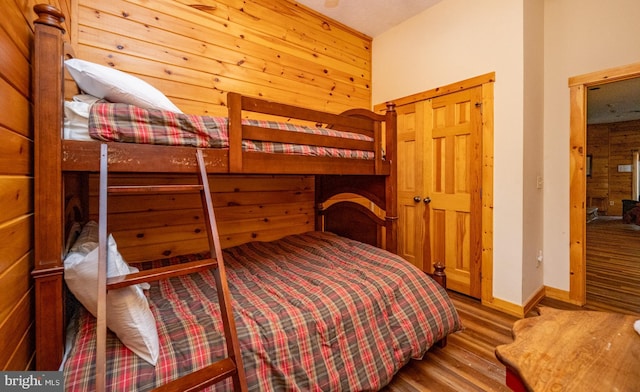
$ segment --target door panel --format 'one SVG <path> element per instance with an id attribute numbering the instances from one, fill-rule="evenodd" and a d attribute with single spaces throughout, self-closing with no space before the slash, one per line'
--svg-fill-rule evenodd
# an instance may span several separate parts
<path id="1" fill-rule="evenodd" d="M 424 188 L 423 181 L 422 148 L 423 150 L 422 128 L 424 123 L 422 117 L 424 104 L 409 104 L 397 108 L 397 139 L 398 173 L 398 212 L 399 216 L 398 225 L 398 254 L 419 268 L 423 270 L 423 247 L 424 229 L 423 216 L 424 210 L 423 203 L 415 201 L 414 197 L 421 196 Z"/>
<path id="2" fill-rule="evenodd" d="M 482 99 L 480 87 L 435 98 L 428 101 L 425 109 L 427 121 L 425 128 L 425 194 L 432 200 L 427 208 L 430 215 L 428 234 L 433 252 L 429 264 L 439 262 L 445 264 L 449 288 L 476 297 L 480 297 L 480 287 L 481 205 L 480 195 L 481 177 L 481 103 Z"/>
<path id="3" fill-rule="evenodd" d="M 481 294 L 481 210 L 480 187 L 482 182 L 481 87 L 420 101 L 398 107 L 398 201 L 399 229 L 398 233 L 399 253 L 404 258 L 424 271 L 431 271 L 434 263 L 439 262 L 445 264 L 449 288 L 479 298 Z"/>

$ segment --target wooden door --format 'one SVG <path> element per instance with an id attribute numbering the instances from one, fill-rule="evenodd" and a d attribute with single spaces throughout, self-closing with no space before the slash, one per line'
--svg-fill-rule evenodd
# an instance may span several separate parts
<path id="1" fill-rule="evenodd" d="M 425 192 L 423 197 L 428 197 L 431 201 L 426 207 L 426 213 L 429 243 L 426 264 L 431 265 L 438 262 L 446 265 L 447 282 L 450 289 L 478 298 L 481 296 L 481 235 L 482 227 L 481 216 L 482 152 L 482 93 L 481 86 L 471 89 L 445 95 L 426 101 L 425 114 L 424 181 Z"/>
<path id="2" fill-rule="evenodd" d="M 422 201 L 422 194 L 424 190 L 423 160 L 424 128 L 424 111 L 425 103 L 423 101 L 397 107 L 397 143 L 398 187 L 398 254 L 422 270 L 429 271 L 429 266 L 423 263 L 423 251 L 425 229 L 423 215 L 425 210 Z"/>

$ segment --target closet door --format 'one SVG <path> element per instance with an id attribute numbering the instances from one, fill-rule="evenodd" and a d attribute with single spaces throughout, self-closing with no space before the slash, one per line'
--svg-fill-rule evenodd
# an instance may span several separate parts
<path id="1" fill-rule="evenodd" d="M 424 188 L 423 162 L 424 156 L 423 152 L 424 146 L 424 102 L 418 102 L 397 107 L 397 138 L 398 184 L 398 254 L 422 270 L 429 271 L 429 264 L 425 265 L 423 261 L 424 255 L 423 249 L 425 241 L 424 213 L 425 209 L 422 201 Z"/>
<path id="2" fill-rule="evenodd" d="M 478 87 L 404 105 L 397 107 L 398 117 L 398 254 L 427 273 L 433 271 L 433 263 L 445 264 L 448 283 L 448 288 L 477 298 L 481 298 L 482 224 L 482 202 L 481 198 L 482 170 L 482 87 Z"/>
<path id="3" fill-rule="evenodd" d="M 428 262 L 432 264 L 437 262 L 445 264 L 448 283 L 448 288 L 477 298 L 481 297 L 482 221 L 482 204 L 481 197 L 482 175 L 482 91 L 480 87 L 445 95 L 426 101 L 424 164 L 424 195 L 431 200 L 427 206 L 429 247 Z"/>

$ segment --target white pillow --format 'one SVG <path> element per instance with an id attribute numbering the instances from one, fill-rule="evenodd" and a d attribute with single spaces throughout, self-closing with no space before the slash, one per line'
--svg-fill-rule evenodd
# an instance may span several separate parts
<path id="1" fill-rule="evenodd" d="M 69 252 L 76 252 L 86 256 L 90 252 L 97 248 L 99 244 L 99 229 L 97 221 L 90 220 L 82 228 L 77 238 L 69 250 Z M 118 257 L 115 261 L 124 263 L 128 267 L 129 273 L 139 272 L 138 268 L 130 266 L 126 263 L 119 253 L 117 253 Z M 137 284 L 144 290 L 148 290 L 150 287 L 149 283 Z M 113 245 L 115 247 L 114 251 L 117 252 L 117 247 L 114 239 Z M 118 266 L 120 271 L 125 269 Z M 110 242 L 107 246 L 111 246 Z"/>
<path id="2" fill-rule="evenodd" d="M 107 295 L 107 327 L 116 334 L 123 344 L 144 360 L 155 366 L 159 355 L 159 342 L 155 320 L 143 291 L 139 284 L 128 287 L 109 291 Z M 97 246 L 87 254 L 81 253 L 88 248 L 80 244 L 71 248 L 81 250 L 69 253 L 64 261 L 65 275 L 65 281 L 69 289 L 86 309 L 95 316 L 97 312 L 97 288 L 98 250 Z M 117 276 L 127 274 L 132 270 L 123 259 L 118 250 L 113 236 L 109 234 L 108 245 L 108 277 Z"/>
<path id="3" fill-rule="evenodd" d="M 91 105 L 101 100 L 102 99 L 88 94 L 77 94 L 79 95 L 74 95 L 73 100 L 75 102 L 80 102 L 85 103 Z"/>
<path id="4" fill-rule="evenodd" d="M 99 98 L 103 98 L 111 102 L 132 104 L 147 109 L 159 109 L 182 113 L 164 94 L 146 82 L 136 77 L 113 68 L 78 59 L 70 59 L 65 61 L 65 66 L 82 91 Z"/>
<path id="5" fill-rule="evenodd" d="M 73 101 L 64 101 L 64 134 L 63 136 L 65 140 L 78 140 L 89 141 L 93 140 L 90 136 L 88 122 L 91 103 L 81 100 L 76 100 L 77 95 Z"/>

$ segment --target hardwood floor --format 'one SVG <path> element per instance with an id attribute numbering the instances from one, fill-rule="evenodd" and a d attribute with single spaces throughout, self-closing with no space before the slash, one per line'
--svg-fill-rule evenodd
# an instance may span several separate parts
<path id="1" fill-rule="evenodd" d="M 494 352 L 496 346 L 512 342 L 511 327 L 517 318 L 480 305 L 479 301 L 454 292 L 449 292 L 462 319 L 465 330 L 449 336 L 447 346 L 443 348 L 433 347 L 422 360 L 413 360 L 404 367 L 400 371 L 383 391 L 394 392 L 439 391 L 509 391 L 505 384 L 505 369 L 496 358 Z"/>
<path id="2" fill-rule="evenodd" d="M 594 309 L 617 311 L 621 311 L 625 313 L 640 313 L 640 226 L 633 224 L 625 224 L 620 217 L 608 217 L 604 216 L 597 219 L 587 224 L 586 256 L 587 268 L 586 266 L 587 306 Z"/>
<path id="3" fill-rule="evenodd" d="M 390 384 L 382 390 L 389 392 L 446 391 L 509 391 L 505 384 L 505 370 L 494 355 L 495 346 L 512 342 L 511 327 L 517 318 L 483 306 L 476 300 L 454 292 L 449 293 L 462 319 L 465 329 L 449 337 L 447 346 L 443 349 L 435 347 L 428 352 L 422 360 L 413 360 L 399 371 Z M 640 226 L 624 224 L 621 219 L 600 217 L 587 225 L 587 304 L 582 307 L 547 298 L 543 299 L 540 305 L 569 310 L 585 310 L 608 311 L 640 315 Z"/>
<path id="4" fill-rule="evenodd" d="M 382 390 L 388 392 L 451 391 L 511 391 L 505 384 L 505 368 L 494 355 L 495 346 L 512 342 L 511 328 L 517 318 L 483 306 L 476 300 L 454 292 L 449 293 L 462 319 L 465 330 L 449 336 L 447 346 L 443 348 L 434 347 L 420 360 L 413 360 L 399 371 L 390 384 Z M 606 306 L 600 303 L 589 304 L 581 307 L 545 297 L 539 305 L 568 310 L 599 310 L 616 311 L 622 313 L 632 313 L 623 308 L 618 308 L 611 304 Z M 527 316 L 535 316 L 534 312 Z"/>

